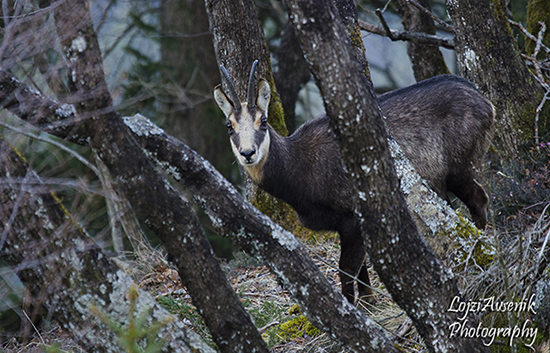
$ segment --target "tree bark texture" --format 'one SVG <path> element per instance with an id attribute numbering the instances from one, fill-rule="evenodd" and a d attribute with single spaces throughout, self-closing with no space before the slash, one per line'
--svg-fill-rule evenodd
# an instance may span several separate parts
<path id="1" fill-rule="evenodd" d="M 407 42 L 407 52 L 411 61 L 415 78 L 417 82 L 442 74 L 448 74 L 449 72 L 442 54 L 438 46 L 421 44 L 414 42 Z M 410 32 L 415 32 L 426 33 L 432 35 L 436 35 L 435 27 L 433 19 L 405 0 L 397 0 L 397 11 L 403 18 L 403 25 L 405 29 Z M 418 3 L 428 10 L 430 10 L 429 0 L 417 0 Z"/>
<path id="2" fill-rule="evenodd" d="M 395 352 L 396 350 L 386 333 L 360 311 L 355 308 L 337 291 L 330 284 L 307 254 L 303 245 L 290 233 L 284 230 L 255 208 L 203 158 L 183 143 L 166 134 L 141 115 L 125 118 L 125 120 L 143 148 L 148 151 L 159 167 L 170 171 L 176 180 L 193 193 L 194 197 L 208 215 L 219 233 L 230 237 L 242 249 L 258 259 L 266 262 L 281 284 L 298 302 L 308 319 L 318 327 L 323 328 L 349 347 L 359 352 Z"/>
<path id="3" fill-rule="evenodd" d="M 183 143 L 167 135 L 159 128 L 146 119 L 138 115 L 132 118 L 125 118 L 126 123 L 151 160 L 155 161 L 157 166 L 167 171 L 187 189 L 191 191 L 211 219 L 213 224 L 221 234 L 230 236 L 234 242 L 246 251 L 267 263 L 283 285 L 296 299 L 310 320 L 316 325 L 330 332 L 342 342 L 350 347 L 359 351 L 374 352 L 378 346 L 386 353 L 395 351 L 392 343 L 385 331 L 380 329 L 362 313 L 352 306 L 343 296 L 330 285 L 307 254 L 302 244 L 247 202 L 233 186 L 216 171 L 214 167 Z M 34 121 L 59 121 L 63 119 L 72 120 L 76 113 L 67 108 L 67 104 L 63 105 L 26 88 L 4 72 L 0 72 L 0 103 L 18 116 Z M 169 228 L 179 227 L 178 222 L 173 218 L 163 217 Z M 190 261 L 196 261 L 195 270 L 204 271 L 199 260 L 189 253 Z M 175 242 L 169 242 L 166 247 L 174 247 L 176 251 L 182 244 Z M 202 294 L 209 293 L 210 300 L 214 300 L 211 295 L 211 290 L 217 288 L 202 288 Z M 170 201 L 165 192 L 160 187 L 155 192 Z M 157 197 L 147 193 L 146 197 L 152 197 L 151 208 L 155 207 Z M 47 111 L 35 109 L 38 105 L 48 107 Z M 378 342 L 376 348 L 370 349 L 371 341 Z M 231 315 L 221 306 L 222 315 Z M 34 105 L 25 105 L 22 103 L 32 101 Z M 178 209 L 173 205 L 167 203 L 168 207 Z M 241 333 L 235 328 L 235 334 Z"/>
<path id="4" fill-rule="evenodd" d="M 343 160 L 351 182 L 358 196 L 357 213 L 362 220 L 362 228 L 371 262 L 393 298 L 410 316 L 430 351 L 483 352 L 488 351 L 481 341 L 449 336 L 449 326 L 458 318 L 447 311 L 452 299 L 460 294 L 451 274 L 425 244 L 420 237 L 406 205 L 389 151 L 385 126 L 375 100 L 368 88 L 367 77 L 363 74 L 361 65 L 356 58 L 345 30 L 338 19 L 331 1 L 289 0 L 284 2 L 289 9 L 295 30 L 324 99 L 327 114 L 331 119 Z"/>
<path id="5" fill-rule="evenodd" d="M 374 86 L 371 79 L 369 66 L 366 57 L 366 50 L 364 46 L 363 41 L 358 22 L 358 18 L 356 6 L 354 0 L 335 0 L 334 5 L 338 13 L 350 40 L 351 41 L 356 60 L 361 64 L 362 71 L 367 78 L 367 85 L 372 94 L 375 95 Z"/>
<path id="6" fill-rule="evenodd" d="M 214 47 L 218 63 L 226 68 L 234 84 L 241 101 L 245 103 L 248 84 L 248 78 L 252 64 L 255 60 L 259 60 L 256 76 L 266 79 L 270 84 L 272 93 L 268 111 L 268 122 L 278 133 L 284 136 L 289 135 L 285 125 L 281 101 L 275 87 L 271 66 L 270 55 L 254 1 L 248 0 L 239 1 L 225 0 L 205 0 L 211 30 L 214 36 Z M 222 82 L 223 87 L 227 93 L 226 83 Z"/>
<path id="7" fill-rule="evenodd" d="M 494 105 L 496 109 L 495 120 L 495 131 L 493 143 L 499 153 L 505 158 L 514 158 L 520 145 L 534 143 L 536 109 L 542 98 L 542 88 L 529 72 L 521 57 L 506 16 L 499 0 L 486 0 L 482 1 L 462 0 L 451 1 L 446 2 L 449 14 L 452 19 L 455 32 L 455 50 L 457 54 L 459 70 L 462 76 L 475 83 L 478 87 Z M 541 115 L 538 124 L 539 136 L 545 136 L 550 128 L 547 121 L 550 114 L 550 109 L 546 108 Z"/>
<path id="8" fill-rule="evenodd" d="M 280 45 L 275 54 L 278 64 L 278 70 L 275 75 L 275 81 L 277 90 L 280 94 L 284 112 L 285 123 L 290 134 L 296 129 L 296 118 L 295 109 L 298 98 L 299 92 L 304 85 L 310 80 L 311 76 L 307 63 L 294 32 L 294 30 L 289 20 L 282 32 Z"/>
<path id="9" fill-rule="evenodd" d="M 0 202 L 3 206 L 0 212 L 0 229 L 2 236 L 0 243 L 0 259 L 13 268 L 32 296 L 34 306 L 44 305 L 52 317 L 64 327 L 87 352 L 120 352 L 121 348 L 113 331 L 103 324 L 89 309 L 90 305 L 97 305 L 113 320 L 123 325 L 128 324 L 129 308 L 126 296 L 133 283 L 129 276 L 113 264 L 63 207 L 60 200 L 42 183 L 39 178 L 13 149 L 4 140 L 0 138 L 0 175 L 4 182 L 0 195 Z M 158 337 L 166 343 L 165 352 L 214 352 L 196 334 L 187 330 L 181 321 L 159 306 L 148 293 L 139 291 L 137 306 L 139 312 L 151 309 L 149 324 L 154 320 L 165 324 Z"/>
<path id="10" fill-rule="evenodd" d="M 129 133 L 118 114 L 112 108 L 110 95 L 105 84 L 99 48 L 90 16 L 88 1 L 64 2 L 54 9 L 57 31 L 67 59 L 72 101 L 79 115 L 85 118 L 79 129 L 103 161 L 134 207 L 138 216 L 153 230 L 173 256 L 183 282 L 202 316 L 220 350 L 227 352 L 267 352 L 265 344 L 239 300 L 227 281 L 189 203 L 170 186 L 167 181 L 158 174 Z M 2 103 L 10 105 L 9 100 Z"/>

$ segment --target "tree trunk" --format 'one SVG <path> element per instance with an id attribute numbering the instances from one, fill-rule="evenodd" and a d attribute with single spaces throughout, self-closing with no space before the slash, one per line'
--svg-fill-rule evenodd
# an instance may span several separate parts
<path id="1" fill-rule="evenodd" d="M 165 87 L 165 94 L 161 100 L 161 118 L 165 127 L 171 131 L 174 136 L 187 143 L 195 150 L 214 164 L 228 178 L 234 170 L 231 166 L 234 158 L 230 150 L 225 147 L 227 136 L 222 114 L 216 114 L 219 110 L 212 97 L 212 88 L 221 81 L 213 47 L 212 36 L 209 32 L 209 24 L 203 0 L 162 0 L 159 17 L 161 28 L 160 48 L 161 54 L 162 80 Z"/>
<path id="2" fill-rule="evenodd" d="M 361 64 L 361 70 L 367 79 L 366 83 L 368 88 L 372 95 L 375 95 L 374 86 L 371 79 L 368 61 L 366 58 L 366 50 L 363 43 L 362 37 L 358 23 L 358 17 L 355 2 L 352 0 L 335 0 L 334 5 L 338 13 L 346 31 L 349 39 L 351 41 L 356 60 Z"/>
<path id="3" fill-rule="evenodd" d="M 118 344 L 114 331 L 99 321 L 98 317 L 90 312 L 89 306 L 96 305 L 113 320 L 123 325 L 127 324 L 130 313 L 126 297 L 133 284 L 129 276 L 115 266 L 87 235 L 61 204 L 60 200 L 47 188 L 14 150 L 4 140 L 0 138 L 0 175 L 6 183 L 0 193 L 0 201 L 3 206 L 0 213 L 0 231 L 3 236 L 0 242 L 0 259 L 14 269 L 33 299 L 32 305 L 36 307 L 44 304 L 52 318 L 74 337 L 85 350 L 91 352 L 119 352 L 123 349 Z M 164 352 L 214 352 L 196 334 L 185 329 L 182 322 L 159 306 L 149 294 L 138 290 L 137 308 L 139 313 L 151 310 L 149 325 L 156 321 L 164 324 L 157 337 L 167 343 Z"/>
<path id="4" fill-rule="evenodd" d="M 408 42 L 407 47 L 407 52 L 411 61 L 414 74 L 416 81 L 421 81 L 440 74 L 448 74 L 449 72 L 442 54 L 438 46 L 428 45 L 412 42 Z M 436 35 L 435 27 L 433 19 L 421 11 L 406 0 L 397 0 L 397 12 L 402 16 L 404 29 L 411 32 L 418 32 Z M 428 10 L 430 10 L 429 0 L 417 0 L 418 3 Z"/>
<path id="5" fill-rule="evenodd" d="M 229 183 L 206 161 L 189 147 L 160 130 L 144 117 L 139 114 L 124 120 L 133 132 L 143 148 L 156 156 L 157 163 L 164 168 L 168 168 L 185 188 L 193 193 L 198 202 L 208 215 L 219 233 L 230 237 L 242 249 L 267 264 L 283 286 L 298 302 L 308 319 L 317 326 L 329 332 L 336 338 L 349 347 L 360 352 L 396 352 L 391 339 L 367 317 L 360 311 L 355 308 L 335 289 L 330 284 L 307 254 L 305 247 L 290 233 L 284 230 L 243 199 L 238 191 Z"/>
<path id="6" fill-rule="evenodd" d="M 479 339 L 470 339 L 449 335 L 449 325 L 457 321 L 457 316 L 448 311 L 452 299 L 460 296 L 457 286 L 445 267 L 420 238 L 415 225 L 408 211 L 390 155 L 384 123 L 374 97 L 369 90 L 369 84 L 343 27 L 337 18 L 331 1 L 287 0 L 285 3 L 289 9 L 295 30 L 324 99 L 327 114 L 331 119 L 344 162 L 351 182 L 359 196 L 356 211 L 362 220 L 362 230 L 369 254 L 374 267 L 394 299 L 409 315 L 431 351 L 482 352 L 489 351 Z M 372 172 L 366 174 L 363 170 L 369 168 Z"/>
<path id="7" fill-rule="evenodd" d="M 120 117 L 111 107 L 111 98 L 105 83 L 99 48 L 89 12 L 89 5 L 87 1 L 63 2 L 54 9 L 57 31 L 67 58 L 70 89 L 73 94 L 71 98 L 79 115 L 85 118 L 79 130 L 90 143 L 128 197 L 137 214 L 161 240 L 174 258 L 183 282 L 202 316 L 220 350 L 228 352 L 266 352 L 265 343 L 227 281 L 189 203 L 170 186 L 154 169 L 135 141 L 129 134 Z"/>
<path id="8" fill-rule="evenodd" d="M 296 128 L 296 120 L 295 109 L 300 89 L 309 81 L 311 77 L 307 63 L 304 57 L 297 38 L 294 33 L 294 30 L 289 19 L 281 35 L 281 41 L 279 47 L 275 53 L 278 63 L 278 70 L 275 76 L 275 81 L 277 90 L 280 94 L 284 112 L 285 123 L 290 133 L 294 132 Z"/>
<path id="9" fill-rule="evenodd" d="M 536 125 L 535 118 L 535 111 L 542 98 L 542 88 L 530 73 L 522 59 L 500 1 L 496 0 L 473 1 L 469 0 L 459 0 L 455 1 L 447 1 L 447 7 L 455 28 L 455 49 L 458 59 L 458 65 L 461 75 L 475 83 L 494 105 L 496 109 L 495 132 L 493 144 L 502 157 L 509 159 L 514 158 L 522 144 L 530 144 L 534 142 Z M 538 122 L 538 133 L 541 137 L 545 135 L 550 127 L 547 122 L 550 113 L 550 109 L 545 108 Z"/>
<path id="10" fill-rule="evenodd" d="M 330 284 L 307 254 L 302 244 L 243 199 L 240 193 L 205 160 L 181 142 L 167 135 L 163 131 L 141 116 L 125 119 L 126 124 L 159 167 L 164 168 L 187 189 L 191 191 L 211 219 L 213 224 L 221 234 L 230 236 L 234 242 L 244 250 L 266 262 L 282 284 L 296 299 L 310 320 L 316 325 L 323 328 L 349 347 L 360 351 L 373 352 L 378 348 L 385 352 L 395 352 L 393 344 L 385 331 L 381 330 L 368 318 L 354 307 L 337 291 Z M 25 87 L 12 77 L 0 70 L 0 103 L 22 118 L 44 123 L 64 120 L 73 121 L 76 114 L 57 102 L 48 99 Z M 177 229 L 181 228 L 179 218 L 158 216 L 159 222 L 148 221 L 148 225 L 153 225 L 166 245 L 179 260 L 178 250 L 192 241 L 190 233 L 187 238 L 179 239 Z M 165 206 L 182 217 L 193 211 L 171 202 L 169 194 L 160 188 L 146 195 L 149 206 L 154 210 L 157 206 L 158 200 L 162 198 Z M 210 275 L 204 267 L 202 258 L 196 258 L 199 248 L 196 253 L 191 252 L 184 254 L 195 263 L 194 270 L 199 274 L 190 280 L 200 282 L 203 275 Z M 212 290 L 220 290 L 210 281 L 211 288 L 202 288 L 202 296 L 213 302 L 217 301 Z M 174 241 L 167 240 L 159 224 L 167 223 L 167 228 L 173 228 Z M 227 308 L 220 306 L 216 309 L 223 315 L 230 315 Z M 235 335 L 242 334 L 240 327 L 232 327 Z M 134 197 L 129 200 L 142 213 L 142 206 L 136 206 Z M 180 276 L 185 280 L 184 266 L 180 266 Z M 371 351 L 371 342 L 379 342 Z M 136 192 L 124 183 L 125 189 Z M 45 111 L 35 107 L 48 107 Z M 65 129 L 61 129 L 60 136 L 64 135 Z M 196 305 L 203 310 L 211 309 L 203 307 Z M 143 190 L 151 189 L 143 185 Z M 356 347 L 368 347 L 363 350 Z"/>

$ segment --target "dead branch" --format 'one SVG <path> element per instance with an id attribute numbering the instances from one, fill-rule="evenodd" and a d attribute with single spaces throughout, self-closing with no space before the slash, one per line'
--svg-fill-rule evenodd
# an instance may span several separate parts
<path id="1" fill-rule="evenodd" d="M 423 33 L 418 33 L 403 31 L 392 30 L 388 28 L 389 32 L 384 29 L 384 28 L 370 24 L 366 22 L 359 20 L 358 24 L 361 29 L 368 32 L 388 37 L 394 41 L 407 41 L 429 45 L 434 45 L 443 47 L 449 49 L 454 49 L 455 45 L 453 39 L 448 39 L 434 35 Z"/>
<path id="2" fill-rule="evenodd" d="M 508 22 L 512 25 L 518 28 L 523 32 L 526 37 L 532 40 L 537 43 L 538 43 L 538 38 L 533 35 L 526 30 L 521 24 L 510 19 L 508 19 Z M 550 53 L 550 48 L 540 42 L 540 48 L 544 50 L 545 52 Z"/>

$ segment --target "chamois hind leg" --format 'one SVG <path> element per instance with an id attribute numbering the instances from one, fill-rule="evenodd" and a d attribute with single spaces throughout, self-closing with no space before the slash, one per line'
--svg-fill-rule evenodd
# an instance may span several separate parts
<path id="1" fill-rule="evenodd" d="M 359 298 L 372 302 L 374 299 L 374 293 L 370 287 L 371 285 L 367 269 L 365 264 L 366 254 L 366 247 L 360 232 L 357 226 L 353 226 L 348 228 L 343 226 L 339 233 L 340 235 L 341 252 L 339 264 L 342 289 L 343 295 L 347 298 L 350 303 L 355 304 L 355 292 L 354 287 L 355 279 L 359 280 L 358 284 Z"/>
<path id="2" fill-rule="evenodd" d="M 461 200 L 465 203 L 469 210 L 473 221 L 479 229 L 484 229 L 487 223 L 487 213 L 489 198 L 483 187 L 475 179 L 476 175 L 474 170 L 472 169 L 471 173 L 465 175 L 450 177 L 448 179 L 448 190 L 452 192 Z"/>

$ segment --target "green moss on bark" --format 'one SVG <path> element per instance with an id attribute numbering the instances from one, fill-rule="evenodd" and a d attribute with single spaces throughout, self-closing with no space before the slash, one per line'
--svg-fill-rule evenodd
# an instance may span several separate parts
<path id="1" fill-rule="evenodd" d="M 457 220 L 452 227 L 443 230 L 431 237 L 424 235 L 428 243 L 440 258 L 446 260 L 446 266 L 450 266 L 455 270 L 462 271 L 467 267 L 486 268 L 493 262 L 496 251 L 493 246 L 486 239 L 481 231 L 457 211 Z"/>
<path id="2" fill-rule="evenodd" d="M 276 132 L 283 136 L 288 136 L 289 132 L 286 126 L 284 116 L 284 112 L 281 100 L 275 88 L 275 85 L 272 74 L 268 82 L 271 88 L 271 96 L 270 103 L 268 109 L 268 120 L 270 125 L 274 128 Z"/>
<path id="3" fill-rule="evenodd" d="M 550 25 L 550 2 L 547 0 L 530 0 L 527 6 L 527 16 L 526 20 L 527 24 L 526 29 L 536 37 L 537 37 L 540 30 L 539 22 L 543 22 L 547 24 L 547 29 L 544 35 L 542 43 L 546 45 L 550 45 L 550 28 L 548 28 Z M 526 43 L 526 49 L 529 54 L 533 54 L 535 47 L 536 43 L 529 39 Z M 537 57 L 539 59 L 543 59 L 548 56 L 542 52 L 541 56 Z"/>
<path id="4" fill-rule="evenodd" d="M 254 196 L 252 203 L 258 210 L 266 215 L 286 230 L 292 233 L 297 237 L 303 240 L 308 241 L 316 240 L 319 236 L 319 234 L 302 226 L 299 221 L 295 212 L 288 204 L 281 200 L 275 198 L 259 188 L 255 188 Z"/>

